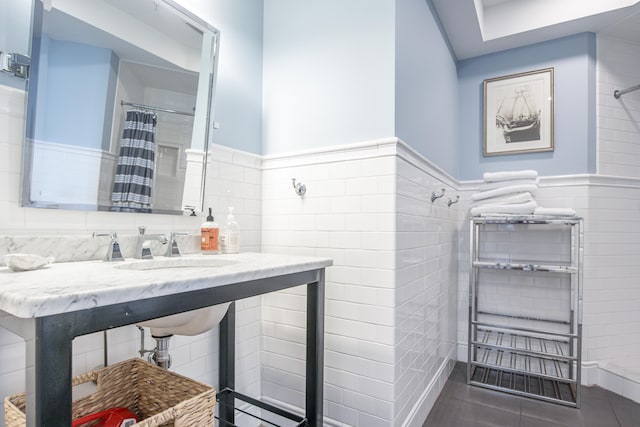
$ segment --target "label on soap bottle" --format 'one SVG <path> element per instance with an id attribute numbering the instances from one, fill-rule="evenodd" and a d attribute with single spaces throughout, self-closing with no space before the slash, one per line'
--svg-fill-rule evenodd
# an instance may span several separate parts
<path id="1" fill-rule="evenodd" d="M 219 247 L 219 228 L 201 228 L 201 251 L 218 251 Z"/>

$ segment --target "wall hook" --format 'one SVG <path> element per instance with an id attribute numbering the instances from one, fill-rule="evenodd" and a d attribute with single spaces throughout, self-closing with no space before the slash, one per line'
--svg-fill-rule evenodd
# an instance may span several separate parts
<path id="1" fill-rule="evenodd" d="M 441 193 L 432 192 L 431 199 L 432 204 L 435 200 L 444 196 L 446 189 L 443 188 L 441 191 Z"/>
<path id="2" fill-rule="evenodd" d="M 448 207 L 449 207 L 454 204 L 459 202 L 460 197 L 461 196 L 457 195 L 455 200 L 451 200 L 453 199 L 449 198 L 447 205 L 448 203 Z"/>
<path id="3" fill-rule="evenodd" d="M 306 185 L 300 182 L 296 183 L 296 179 L 292 177 L 292 184 L 295 191 L 300 197 L 304 196 L 306 192 Z"/>

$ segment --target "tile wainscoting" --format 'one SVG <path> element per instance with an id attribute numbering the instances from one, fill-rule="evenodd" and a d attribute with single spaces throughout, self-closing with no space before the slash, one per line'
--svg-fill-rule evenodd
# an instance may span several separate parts
<path id="1" fill-rule="evenodd" d="M 334 259 L 334 265 L 327 270 L 325 357 L 325 411 L 329 425 L 370 426 L 418 426 L 422 424 L 452 369 L 455 354 L 458 230 L 460 218 L 459 204 L 447 206 L 447 196 L 431 203 L 431 193 L 446 188 L 448 196 L 455 197 L 455 181 L 399 140 L 390 139 L 283 156 L 265 156 L 263 166 L 263 251 L 327 256 Z M 299 408 L 303 406 L 304 352 L 304 289 L 270 295 L 263 299 L 263 394 L 275 401 Z M 291 185 L 292 178 L 304 183 L 308 189 L 304 197 L 298 197 Z"/>

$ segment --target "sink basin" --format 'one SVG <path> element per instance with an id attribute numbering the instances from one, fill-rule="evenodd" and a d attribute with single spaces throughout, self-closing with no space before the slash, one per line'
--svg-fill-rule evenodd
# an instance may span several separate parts
<path id="1" fill-rule="evenodd" d="M 191 336 L 198 335 L 205 332 L 220 323 L 226 312 L 231 302 L 213 306 L 178 314 L 150 320 L 138 324 L 138 326 L 150 328 L 151 335 L 155 337 L 161 337 L 171 335 L 180 335 Z"/>
<path id="2" fill-rule="evenodd" d="M 218 324 L 225 315 L 230 303 L 224 303 L 218 305 L 146 321 L 138 324 L 138 326 L 150 328 L 152 337 L 160 337 L 174 335 L 194 336 L 205 332 Z M 144 260 L 118 264 L 114 268 L 140 271 L 172 268 L 217 268 L 236 264 L 240 261 L 217 258 L 194 258 L 184 257 L 168 258 L 159 257 L 149 260 Z"/>
<path id="3" fill-rule="evenodd" d="M 186 258 L 182 257 L 172 258 L 168 257 L 166 258 L 156 258 L 149 260 L 144 260 L 119 264 L 115 265 L 115 268 L 133 270 L 152 270 L 168 268 L 197 268 L 222 267 L 236 264 L 240 261 L 227 259 L 211 258 Z"/>

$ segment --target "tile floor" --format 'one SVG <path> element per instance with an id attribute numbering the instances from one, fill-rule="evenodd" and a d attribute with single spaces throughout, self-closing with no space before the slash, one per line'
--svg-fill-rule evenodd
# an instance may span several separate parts
<path id="1" fill-rule="evenodd" d="M 472 426 L 505 427 L 634 427 L 640 426 L 640 404 L 598 387 L 582 387 L 582 409 L 576 409 L 472 386 L 466 385 L 466 364 L 457 363 L 442 392 L 436 402 L 423 427 L 465 427 Z"/>

